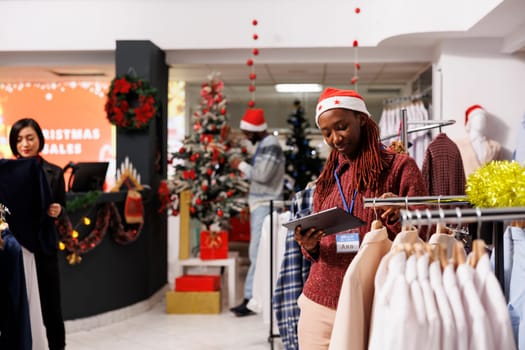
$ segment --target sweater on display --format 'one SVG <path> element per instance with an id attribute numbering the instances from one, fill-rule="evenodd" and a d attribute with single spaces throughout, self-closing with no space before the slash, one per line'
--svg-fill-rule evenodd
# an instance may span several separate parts
<path id="1" fill-rule="evenodd" d="M 359 228 L 360 243 L 362 242 L 365 234 L 370 231 L 372 221 L 377 219 L 373 208 L 365 208 L 363 198 L 379 197 L 382 193 L 391 192 L 399 196 L 422 196 L 427 194 L 421 173 L 414 159 L 407 155 L 390 153 L 386 156 L 390 161 L 381 174 L 377 191 L 365 190 L 359 191 L 356 196 L 352 214 L 366 223 Z M 303 249 L 303 254 L 313 262 L 303 292 L 306 297 L 317 303 L 336 310 L 344 275 L 350 263 L 356 254 L 352 253 L 336 253 L 336 235 L 329 235 L 321 238 L 318 258 L 314 259 Z M 337 170 L 346 201 L 350 202 L 354 193 L 354 189 L 350 187 L 353 163 L 340 154 L 338 161 L 339 166 Z M 322 199 L 314 199 L 314 211 L 316 212 L 337 206 L 343 209 L 343 203 L 335 182 Z M 382 223 L 387 227 L 389 238 L 393 239 L 402 227 L 399 221 L 392 225 Z M 382 210 L 377 209 L 379 216 Z"/>

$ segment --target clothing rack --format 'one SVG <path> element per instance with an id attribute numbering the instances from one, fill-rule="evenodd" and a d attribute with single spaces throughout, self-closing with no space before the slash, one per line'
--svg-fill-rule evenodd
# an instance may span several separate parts
<path id="1" fill-rule="evenodd" d="M 467 197 L 463 196 L 407 196 L 405 197 L 381 198 L 363 198 L 365 208 L 374 207 L 389 206 L 393 206 L 406 207 L 408 210 L 408 205 L 471 205 Z"/>
<path id="2" fill-rule="evenodd" d="M 441 132 L 441 127 L 450 125 L 455 124 L 456 120 L 445 120 L 441 121 L 433 120 L 421 121 L 405 122 L 406 118 L 406 114 L 405 116 L 402 115 L 402 122 L 401 128 L 403 129 L 406 124 L 410 125 L 411 124 L 430 124 L 424 126 L 418 127 L 411 129 L 406 130 L 406 134 L 427 130 L 439 128 Z M 395 134 L 388 135 L 380 139 L 382 141 L 387 140 L 396 137 L 400 137 L 400 132 Z M 405 142 L 407 137 L 402 137 L 403 133 L 401 131 L 401 139 L 406 148 Z M 406 112 L 406 110 L 401 110 L 404 111 Z"/>
<path id="3" fill-rule="evenodd" d="M 274 207 L 276 206 L 280 208 L 288 208 L 293 203 L 290 201 L 274 200 L 270 200 L 269 204 L 270 210 L 269 209 L 270 215 L 270 256 L 269 261 L 270 273 L 270 300 L 269 307 L 270 315 L 269 313 L 270 321 L 268 342 L 270 342 L 272 350 L 274 349 L 274 339 L 281 336 L 273 333 L 273 322 L 274 318 L 273 307 L 273 288 L 274 290 L 273 282 L 274 278 L 273 273 L 273 252 L 274 248 L 273 235 L 273 217 Z"/>
<path id="4" fill-rule="evenodd" d="M 403 223 L 423 225 L 433 223 L 453 222 L 458 223 L 478 223 L 478 229 L 480 223 L 488 221 L 493 222 L 493 236 L 495 268 L 495 274 L 500 283 L 501 288 L 505 293 L 504 286 L 503 245 L 503 229 L 504 231 L 503 221 L 508 220 L 521 220 L 525 219 L 525 207 L 493 208 L 485 208 L 487 209 L 475 208 L 463 209 L 456 207 L 456 209 L 442 209 L 430 211 L 428 209 L 424 211 L 418 209 L 414 210 L 401 210 L 401 220 Z"/>

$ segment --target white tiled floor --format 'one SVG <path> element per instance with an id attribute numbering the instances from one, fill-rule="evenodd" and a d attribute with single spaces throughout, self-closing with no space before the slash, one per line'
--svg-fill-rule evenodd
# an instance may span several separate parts
<path id="1" fill-rule="evenodd" d="M 69 325 L 65 327 L 70 330 L 66 336 L 67 350 L 272 350 L 272 345 L 269 341 L 270 331 L 269 324 L 264 323 L 262 314 L 257 314 L 239 318 L 229 312 L 228 299 L 225 292 L 222 296 L 222 313 L 217 315 L 185 315 L 165 314 L 165 301 L 163 291 L 159 291 L 158 296 L 155 300 L 160 300 L 150 309 L 146 307 L 143 312 L 119 322 L 101 327 L 96 327 L 87 331 L 78 329 L 90 329 Z M 243 261 L 239 268 L 239 279 L 237 289 L 238 301 L 242 301 L 242 293 L 245 277 L 248 267 L 248 261 Z M 273 349 L 278 350 L 284 349 L 280 338 L 275 337 L 273 341 Z M 96 325 L 97 321 L 93 319 L 89 324 Z M 278 333 L 275 327 L 274 334 Z"/>
<path id="2" fill-rule="evenodd" d="M 164 299 L 150 310 L 134 317 L 111 325 L 86 331 L 79 331 L 67 334 L 67 350 L 193 350 L 229 350 L 233 349 L 252 350 L 266 350 L 271 349 L 271 344 L 268 340 L 269 336 L 269 325 L 265 325 L 260 314 L 240 318 L 236 317 L 226 309 L 221 314 L 215 315 L 182 315 L 166 314 Z M 274 349 L 278 350 L 283 349 L 282 344 L 279 338 L 274 338 Z"/>

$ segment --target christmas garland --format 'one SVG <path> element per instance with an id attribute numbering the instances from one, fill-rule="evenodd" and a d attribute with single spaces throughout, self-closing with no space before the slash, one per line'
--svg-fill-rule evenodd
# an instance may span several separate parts
<path id="1" fill-rule="evenodd" d="M 468 177 L 466 184 L 466 194 L 468 199 L 474 206 L 482 208 L 509 207 L 514 207 L 525 206 L 525 167 L 515 161 L 492 161 L 479 168 Z"/>
<path id="2" fill-rule="evenodd" d="M 100 244 L 105 236 L 109 228 L 116 243 L 123 245 L 131 243 L 138 239 L 144 223 L 137 224 L 135 228 L 127 230 L 123 226 L 121 217 L 115 203 L 109 202 L 93 208 L 96 212 L 95 224 L 88 234 L 81 238 L 76 228 L 85 227 L 91 227 L 91 221 L 89 216 L 83 217 L 79 223 L 74 228 L 68 216 L 66 215 L 60 217 L 57 221 L 57 225 L 59 240 L 59 250 L 66 250 L 69 254 L 66 256 L 68 263 L 72 265 L 80 263 L 82 259 L 82 255 L 92 250 Z"/>
<path id="3" fill-rule="evenodd" d="M 159 104 L 156 97 L 157 93 L 157 89 L 151 87 L 149 82 L 145 80 L 126 74 L 127 75 L 119 76 L 112 80 L 109 91 L 107 94 L 107 101 L 105 105 L 105 110 L 110 123 L 124 129 L 131 130 L 138 130 L 145 129 L 158 112 L 159 108 Z"/>

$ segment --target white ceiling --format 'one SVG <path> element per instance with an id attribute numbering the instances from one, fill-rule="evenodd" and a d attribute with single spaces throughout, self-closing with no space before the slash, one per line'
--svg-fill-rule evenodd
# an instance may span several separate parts
<path id="1" fill-rule="evenodd" d="M 359 90 L 365 97 L 369 89 L 390 90 L 400 89 L 404 87 L 430 66 L 434 51 L 442 40 L 452 38 L 497 38 L 502 40 L 502 51 L 508 53 L 523 51 L 525 47 L 525 0 L 506 0 L 498 7 L 468 31 L 460 33 L 430 33 L 402 36 L 389 39 L 374 48 L 359 48 L 358 54 L 353 48 L 337 49 L 324 48 L 265 49 L 255 59 L 257 99 L 274 98 L 273 83 L 320 83 L 325 86 L 350 86 L 350 80 L 355 73 L 353 60 L 358 59 L 361 65 L 359 72 Z M 38 81 L 43 82 L 70 80 L 84 80 L 110 81 L 114 75 L 114 52 L 22 52 L 12 53 L 0 52 L 0 82 Z M 244 63 L 251 55 L 251 51 L 235 49 L 217 49 L 219 50 L 166 51 L 166 60 L 170 68 L 170 79 L 186 81 L 189 85 L 200 85 L 210 73 L 219 71 L 225 84 L 229 89 L 229 99 L 249 95 L 248 89 L 250 68 Z M 56 72 L 67 73 L 67 76 L 58 76 Z"/>

